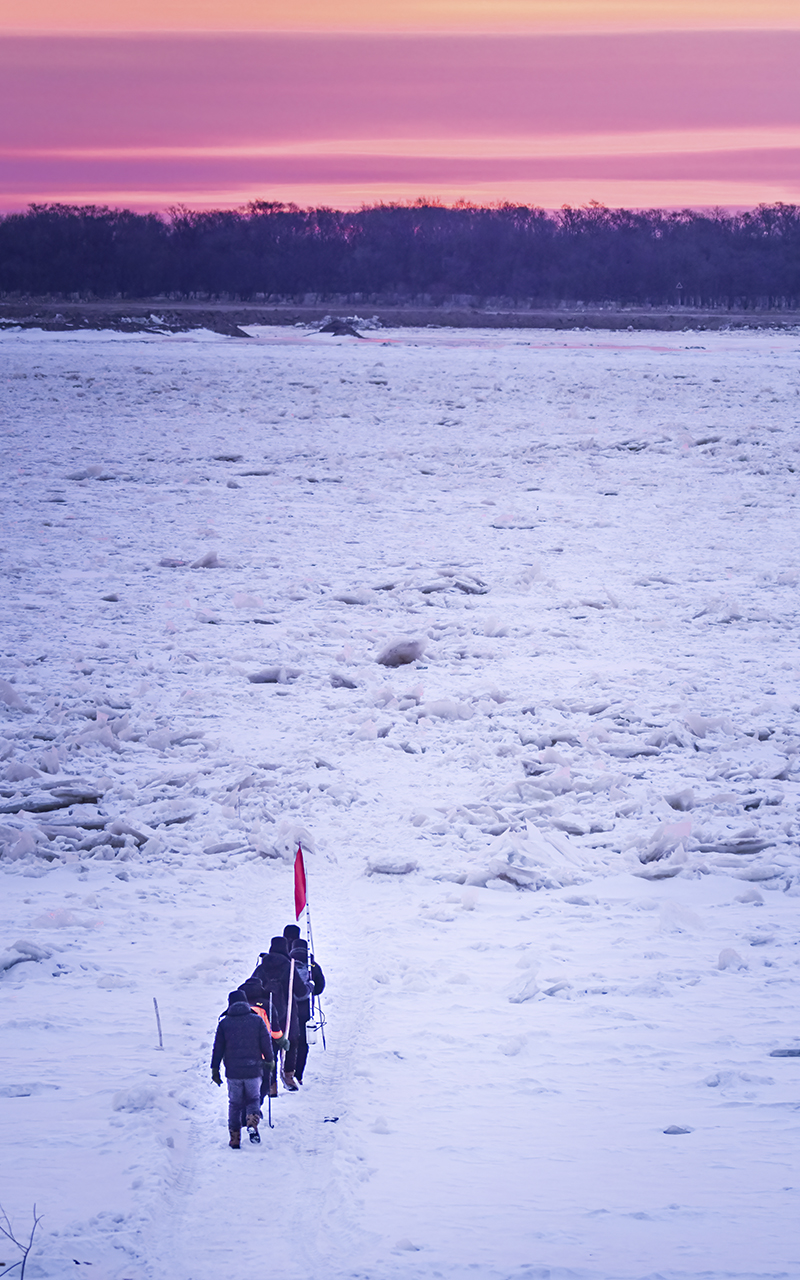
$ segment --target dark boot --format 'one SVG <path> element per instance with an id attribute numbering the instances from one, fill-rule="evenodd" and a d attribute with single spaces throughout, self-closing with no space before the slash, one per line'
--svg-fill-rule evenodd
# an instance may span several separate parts
<path id="1" fill-rule="evenodd" d="M 229 1132 L 230 1133 L 229 1146 L 234 1149 L 240 1149 L 240 1143 L 241 1129 L 230 1129 Z"/>
<path id="2" fill-rule="evenodd" d="M 284 1085 L 288 1091 L 298 1091 L 298 1085 L 295 1080 L 293 1072 L 289 1070 L 283 1070 L 281 1074 Z"/>
<path id="3" fill-rule="evenodd" d="M 256 1114 L 249 1114 L 246 1119 L 248 1135 L 251 1143 L 258 1144 L 261 1142 L 258 1126 L 260 1117 Z"/>

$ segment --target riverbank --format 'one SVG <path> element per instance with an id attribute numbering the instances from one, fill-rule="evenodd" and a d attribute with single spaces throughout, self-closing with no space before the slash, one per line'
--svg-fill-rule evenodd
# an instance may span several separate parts
<path id="1" fill-rule="evenodd" d="M 331 316 L 363 319 L 371 327 L 399 328 L 433 326 L 455 328 L 521 328 L 563 330 L 596 329 L 606 330 L 679 332 L 685 330 L 767 329 L 792 330 L 800 328 L 800 312 L 777 310 L 705 310 L 682 307 L 667 308 L 557 307 L 538 309 L 484 309 L 466 307 L 327 303 L 318 305 L 191 301 L 177 303 L 163 299 L 69 302 L 32 300 L 0 301 L 0 328 L 35 328 L 47 331 L 106 330 L 125 332 L 184 332 L 200 328 L 235 337 L 247 337 L 243 326 L 284 325 L 318 325 Z"/>

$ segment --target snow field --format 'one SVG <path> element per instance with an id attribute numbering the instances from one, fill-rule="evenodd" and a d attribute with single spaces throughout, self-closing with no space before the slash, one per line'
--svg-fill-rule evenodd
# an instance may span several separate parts
<path id="1" fill-rule="evenodd" d="M 59 1278 L 88 1263 L 113 1280 L 245 1278 L 264 1260 L 264 1235 L 248 1227 L 268 1220 L 270 1265 L 289 1280 L 451 1278 L 776 1276 L 798 1274 L 795 1061 L 770 1052 L 800 1046 L 797 1024 L 797 434 L 797 336 L 764 334 L 582 335 L 406 331 L 360 341 L 255 329 L 250 344 L 210 336 L 4 333 L 3 617 L 0 623 L 0 842 L 3 879 L 0 993 L 3 1048 L 1 1202 L 19 1225 L 35 1203 L 46 1216 L 27 1274 Z M 298 837 L 306 848 L 315 938 L 327 979 L 328 1052 L 313 1048 L 302 1094 L 281 1096 L 261 1148 L 228 1151 L 223 1094 L 207 1082 L 211 1037 L 226 994 L 292 916 L 291 859 Z M 381 665 L 398 643 L 417 643 L 413 663 Z M 158 1051 L 152 996 L 164 1018 L 164 1051 Z"/>

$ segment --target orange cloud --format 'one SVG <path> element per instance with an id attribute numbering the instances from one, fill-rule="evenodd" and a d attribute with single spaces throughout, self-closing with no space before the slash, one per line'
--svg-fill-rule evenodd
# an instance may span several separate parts
<path id="1" fill-rule="evenodd" d="M 800 97 L 797 92 L 800 32 L 702 32 L 500 36 L 272 35 L 10 36 L 0 41 L 0 208 L 21 208 L 30 200 L 104 203 L 162 209 L 179 202 L 198 207 L 238 205 L 255 198 L 350 207 L 366 202 L 412 199 L 420 195 L 555 206 L 597 199 L 613 206 L 751 205 L 779 200 L 800 202 Z"/>
<path id="2" fill-rule="evenodd" d="M 5 0 L 0 17 L 0 31 L 102 32 L 107 31 L 200 31 L 413 32 L 536 32 L 758 29 L 800 29 L 800 7 L 795 0 L 380 0 L 306 0 L 290 5 L 284 0 L 113 0 Z"/>

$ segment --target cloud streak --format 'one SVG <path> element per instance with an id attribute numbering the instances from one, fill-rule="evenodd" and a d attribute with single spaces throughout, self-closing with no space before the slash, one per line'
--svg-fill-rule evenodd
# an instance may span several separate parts
<path id="1" fill-rule="evenodd" d="M 745 204 L 800 199 L 800 96 L 796 89 L 800 33 L 686 33 L 517 37 L 255 36 L 34 37 L 0 39 L 0 163 L 2 208 L 20 208 L 28 199 L 125 203 L 162 209 L 173 203 L 241 203 L 257 197 L 352 206 L 375 199 L 405 200 L 421 194 L 554 205 L 596 198 L 610 204 Z"/>
<path id="2" fill-rule="evenodd" d="M 303 0 L 302 5 L 287 5 L 284 0 L 113 0 L 69 0 L 4 0 L 0 30 L 48 32 L 239 31 L 270 32 L 483 32 L 668 31 L 673 30 L 800 29 L 800 12 L 795 0 L 657 0 L 380 0 L 336 0 Z"/>

